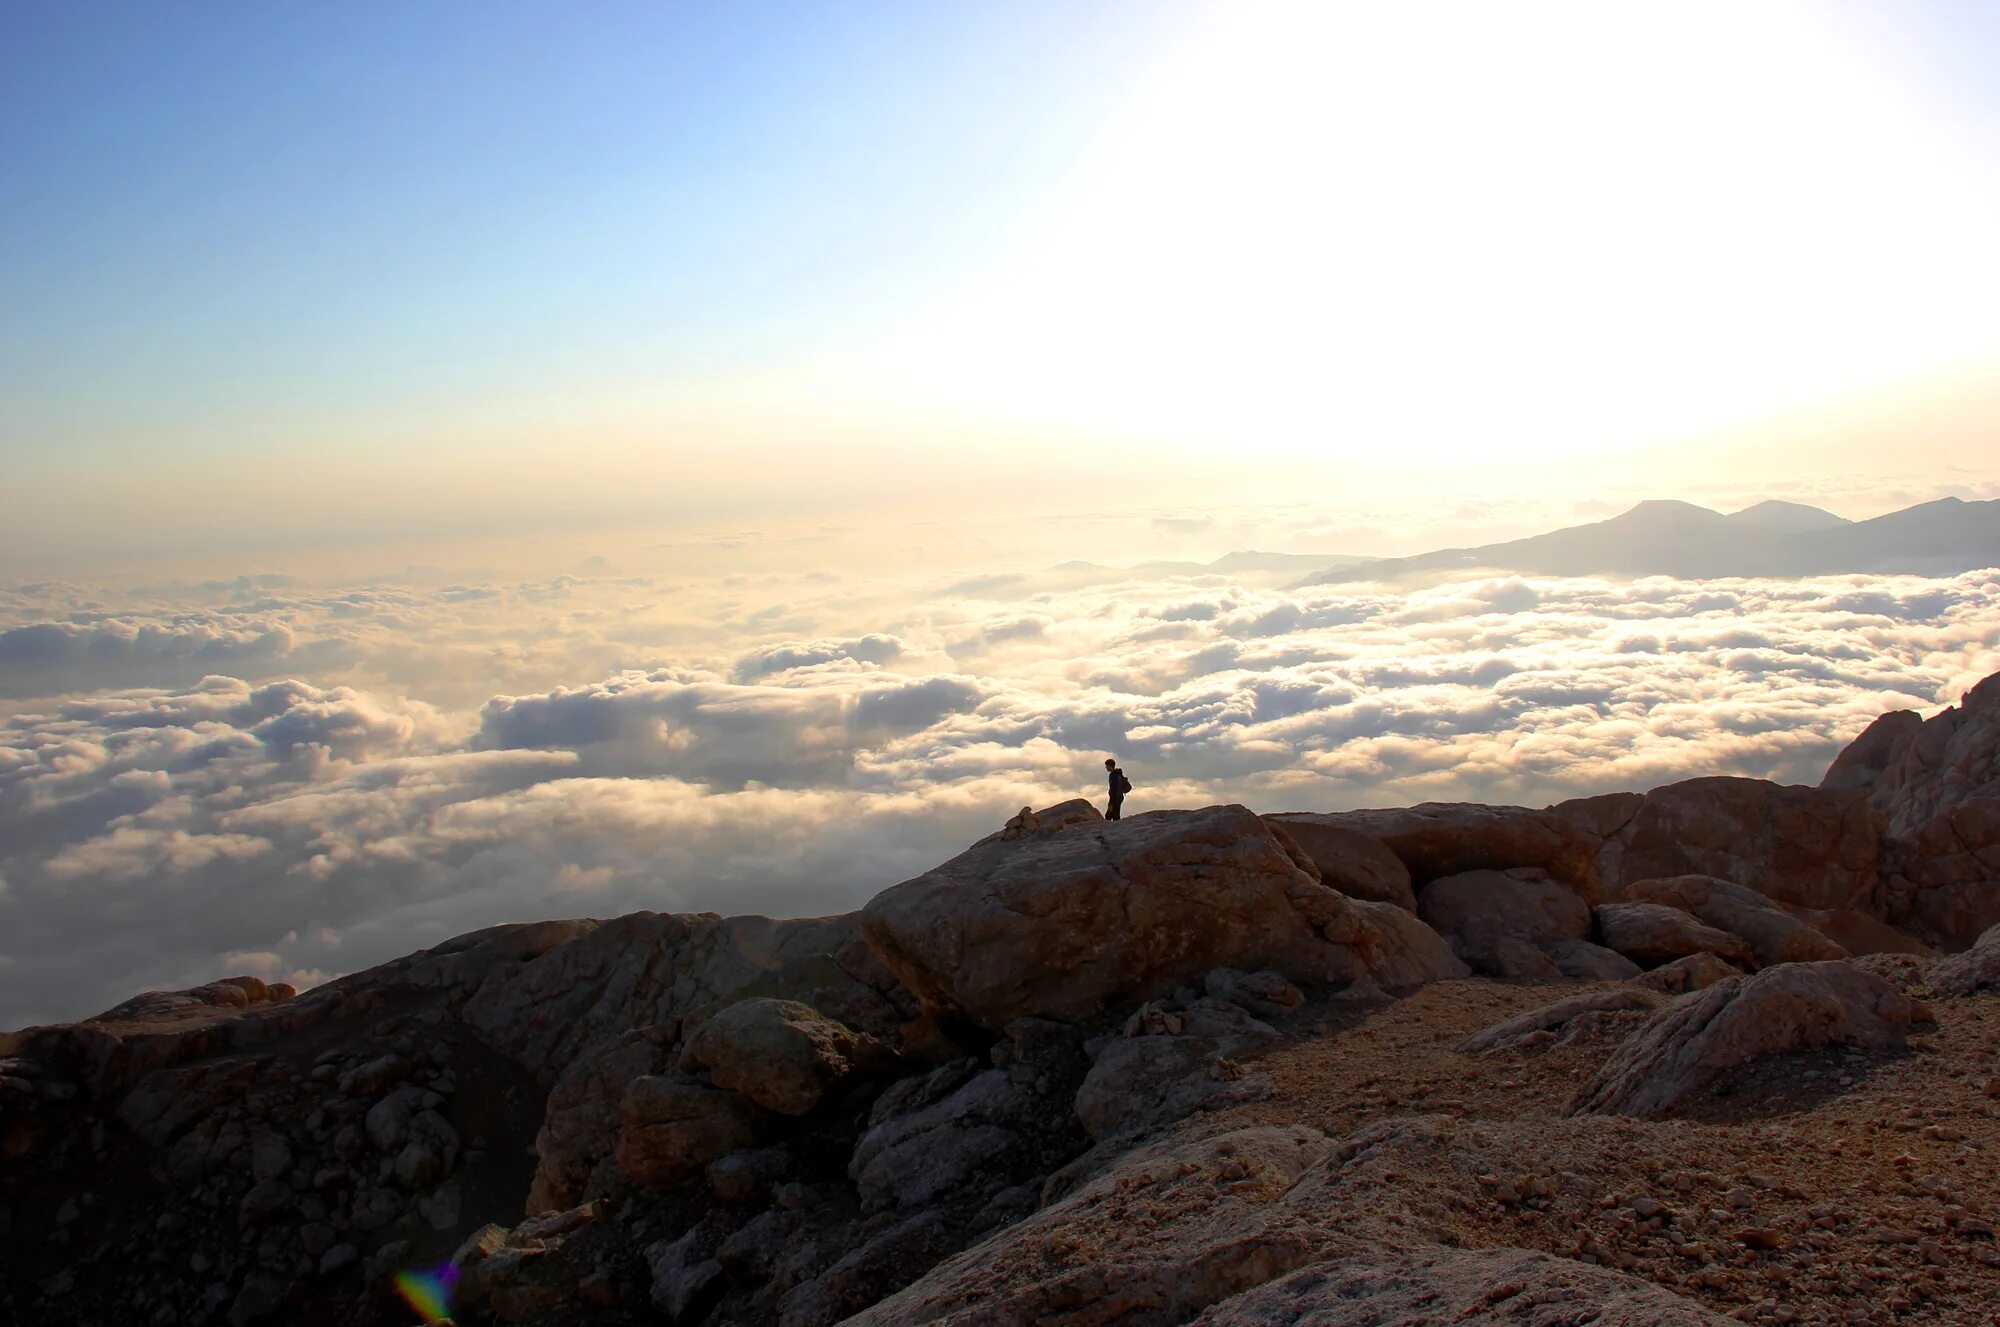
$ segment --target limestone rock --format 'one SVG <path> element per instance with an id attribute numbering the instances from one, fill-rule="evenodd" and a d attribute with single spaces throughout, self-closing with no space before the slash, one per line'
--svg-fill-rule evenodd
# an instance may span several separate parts
<path id="1" fill-rule="evenodd" d="M 1735 964 L 1748 965 L 1755 959 L 1750 946 L 1737 935 L 1708 926 L 1680 908 L 1654 903 L 1622 903 L 1602 905 L 1594 911 L 1600 941 L 1607 947 L 1645 966 L 1655 966 L 1697 953 L 1709 953 Z"/>
<path id="2" fill-rule="evenodd" d="M 1075 825 L 1104 824 L 1104 817 L 1089 800 L 1077 798 L 1038 811 L 1026 806 L 1010 819 L 999 833 L 980 842 L 1004 841 L 1055 833 Z"/>
<path id="3" fill-rule="evenodd" d="M 1843 961 L 1787 964 L 1724 981 L 1670 1005 L 1618 1049 L 1580 1099 L 1576 1113 L 1622 1114 L 1646 1118 L 1662 1117 L 1704 1090 L 1722 1073 L 1770 1054 L 1834 1045 L 1901 1049 L 1913 1021 L 1928 1021 L 1928 1012 L 1880 979 Z"/>
<path id="4" fill-rule="evenodd" d="M 857 1056 L 863 1053 L 863 1039 L 844 1024 L 796 1001 L 756 998 L 734 1003 L 702 1023 L 687 1043 L 686 1057 L 693 1064 L 708 1070 L 712 1082 L 780 1115 L 800 1116 L 813 1111 L 825 1095 L 854 1069 Z"/>
<path id="5" fill-rule="evenodd" d="M 1419 891 L 1419 917 L 1449 939 L 1455 951 L 1476 969 L 1495 975 L 1502 970 L 1501 940 L 1515 940 L 1536 947 L 1559 941 L 1588 939 L 1591 919 L 1589 904 L 1574 890 L 1536 871 L 1475 870 L 1431 881 Z"/>
<path id="6" fill-rule="evenodd" d="M 1405 865 L 1417 885 L 1469 871 L 1534 867 L 1571 886 L 1592 903 L 1602 898 L 1595 858 L 1599 838 L 1553 812 L 1520 807 L 1454 803 L 1427 803 L 1408 808 L 1351 811 L 1326 815 L 1275 817 L 1288 826 L 1295 820 L 1352 831 L 1381 842 Z"/>
<path id="7" fill-rule="evenodd" d="M 669 1187 L 696 1178 L 711 1161 L 759 1142 L 768 1118 L 761 1110 L 736 1094 L 668 1075 L 640 1077 L 629 1085 L 620 1104 L 621 1126 L 616 1147 L 617 1166 L 633 1182 Z"/>
<path id="8" fill-rule="evenodd" d="M 1570 979 L 1590 981 L 1605 980 L 1625 980 L 1638 975 L 1641 970 L 1632 960 L 1608 948 L 1583 940 L 1554 941 L 1542 947 L 1562 975 Z"/>
<path id="9" fill-rule="evenodd" d="M 1311 861 L 1240 805 L 1192 811 L 1150 812 L 1121 821 L 1008 841 L 990 839 L 928 873 L 878 894 L 861 913 L 866 938 L 888 967 L 932 1009 L 960 1013 L 994 1031 L 1021 1015 L 1081 1019 L 1107 1006 L 1160 995 L 1215 968 L 1270 969 L 1295 982 L 1351 982 L 1369 975 L 1384 986 L 1413 986 L 1445 974 L 1453 967 L 1446 952 L 1394 918 L 1415 921 L 1392 906 L 1351 900 L 1323 886 Z"/>
<path id="10" fill-rule="evenodd" d="M 1625 891 L 1628 902 L 1662 904 L 1686 911 L 1711 926 L 1742 938 L 1748 945 L 1758 966 L 1770 966 L 1781 963 L 1823 961 L 1848 957 L 1848 951 L 1805 922 L 1745 886 L 1708 876 L 1687 875 L 1635 882 Z"/>
<path id="11" fill-rule="evenodd" d="M 1318 867 L 1324 885 L 1352 898 L 1390 903 L 1415 913 L 1416 903 L 1410 872 L 1399 857 L 1377 838 L 1337 823 L 1337 817 L 1313 813 L 1282 813 L 1263 816 L 1264 820 L 1288 836 Z"/>
<path id="12" fill-rule="evenodd" d="M 1943 996 L 1963 996 L 1986 990 L 2000 989 L 2000 924 L 1984 932 L 1970 949 L 1941 961 L 1931 970 L 1930 983 L 1932 990 Z"/>

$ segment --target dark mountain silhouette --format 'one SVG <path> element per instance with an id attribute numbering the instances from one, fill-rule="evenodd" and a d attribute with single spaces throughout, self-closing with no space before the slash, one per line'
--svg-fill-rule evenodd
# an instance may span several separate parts
<path id="1" fill-rule="evenodd" d="M 1680 501 L 1647 501 L 1614 518 L 1502 543 L 1439 550 L 1411 557 L 1328 567 L 1301 584 L 1383 580 L 1478 569 L 1552 575 L 1792 576 L 1852 572 L 1946 575 L 2000 564 L 2000 501 L 1972 502 L 1949 497 L 1863 521 L 1851 521 L 1808 505 L 1771 501 L 1728 514 Z"/>

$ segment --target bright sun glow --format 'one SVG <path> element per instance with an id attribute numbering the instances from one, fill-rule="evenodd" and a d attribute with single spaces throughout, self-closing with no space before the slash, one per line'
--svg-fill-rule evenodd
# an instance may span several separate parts
<path id="1" fill-rule="evenodd" d="M 2000 291 L 1995 181 L 1846 35 L 1797 7 L 1700 5 L 1648 11 L 1602 4 L 1325 5 L 1240 5 L 1188 39 L 1082 155 L 1070 203 L 998 265 L 949 291 L 897 334 L 821 367 L 842 383 L 868 382 L 879 403 L 1152 441 L 1329 459 L 1505 462 L 1578 456 L 1686 438 L 1805 403 L 1978 360 L 2000 347 L 1991 310 Z"/>

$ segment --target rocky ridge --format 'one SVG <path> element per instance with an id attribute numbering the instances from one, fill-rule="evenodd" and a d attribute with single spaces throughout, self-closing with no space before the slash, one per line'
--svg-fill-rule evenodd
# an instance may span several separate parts
<path id="1" fill-rule="evenodd" d="M 396 1274 L 432 1275 L 461 1322 L 572 1323 L 1513 1323 L 1902 1322 L 1987 1322 L 2000 1310 L 2000 958 L 2000 743 L 2000 677 L 1935 717 L 1886 715 L 1840 756 L 1819 789 L 1714 777 L 1537 808 L 1454 805 L 1263 817 L 1233 805 L 1103 820 L 1083 801 L 1026 813 L 959 856 L 840 917 L 794 920 L 653 914 L 490 928 L 302 994 L 245 977 L 136 998 L 89 1021 L 0 1035 L 0 1318 L 22 1322 L 407 1323 Z"/>

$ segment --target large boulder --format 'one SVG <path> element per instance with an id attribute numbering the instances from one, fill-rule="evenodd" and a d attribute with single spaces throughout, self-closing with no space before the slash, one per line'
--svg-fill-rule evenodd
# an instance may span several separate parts
<path id="1" fill-rule="evenodd" d="M 1427 803 L 1407 808 L 1373 809 L 1318 815 L 1286 815 L 1274 817 L 1289 828 L 1296 820 L 1354 832 L 1383 843 L 1407 868 L 1417 885 L 1440 878 L 1480 869 L 1540 868 L 1595 901 L 1600 897 L 1595 858 L 1599 837 L 1550 811 L 1522 807 L 1456 803 Z"/>
<path id="2" fill-rule="evenodd" d="M 1542 951 L 1554 964 L 1561 976 L 1582 981 L 1626 980 L 1638 975 L 1642 970 L 1632 960 L 1605 947 L 1588 941 L 1559 941 L 1544 946 Z"/>
<path id="3" fill-rule="evenodd" d="M 1546 974 L 1524 970 L 1524 947 L 1531 954 L 1556 942 L 1587 940 L 1591 931 L 1591 910 L 1585 899 L 1572 889 L 1535 870 L 1473 870 L 1431 881 L 1419 891 L 1419 917 L 1448 939 L 1457 954 L 1476 969 L 1489 975 L 1517 977 L 1559 976 L 1551 960 Z"/>
<path id="4" fill-rule="evenodd" d="M 1636 881 L 1626 891 L 1627 902 L 1660 904 L 1686 911 L 1706 924 L 1744 939 L 1761 967 L 1782 963 L 1824 961 L 1848 957 L 1848 951 L 1811 926 L 1754 891 L 1732 882 L 1700 874 Z"/>
<path id="5" fill-rule="evenodd" d="M 872 1051 L 866 1040 L 845 1025 L 800 1002 L 759 997 L 735 1003 L 703 1022 L 687 1042 L 686 1057 L 691 1064 L 707 1070 L 713 1083 L 778 1114 L 796 1116 L 807 1114 Z"/>
<path id="6" fill-rule="evenodd" d="M 1753 963 L 1752 949 L 1740 936 L 1706 925 L 1680 908 L 1653 903 L 1619 903 L 1602 905 L 1594 911 L 1601 944 L 1648 968 L 1698 953 L 1708 953 L 1743 967 Z"/>
<path id="7" fill-rule="evenodd" d="M 1979 991 L 2000 989 L 2000 924 L 1985 932 L 1968 950 L 1943 960 L 1933 968 L 1930 978 L 1931 989 L 1939 995 L 1949 996 L 1969 995 Z"/>
<path id="8" fill-rule="evenodd" d="M 1052 834 L 987 840 L 940 867 L 878 894 L 862 911 L 863 933 L 888 968 L 932 1010 L 960 1014 L 994 1031 L 1022 1015 L 1079 1019 L 1114 1003 L 1135 1003 L 1200 978 L 1212 968 L 1271 969 L 1293 982 L 1332 983 L 1371 978 L 1384 987 L 1409 987 L 1462 972 L 1440 939 L 1395 906 L 1354 900 L 1324 886 L 1312 860 L 1241 805 L 1149 813 L 1112 823 L 1076 825 Z"/>
<path id="9" fill-rule="evenodd" d="M 1663 1117 L 1704 1091 L 1723 1073 L 1769 1055 L 1834 1045 L 1901 1049 L 1913 1024 L 1929 1021 L 1929 1011 L 1875 976 L 1843 961 L 1782 965 L 1723 981 L 1671 1004 L 1620 1047 L 1577 1101 L 1576 1113 L 1618 1114 L 1643 1118 Z"/>
<path id="10" fill-rule="evenodd" d="M 1551 808 L 1552 816 L 1598 838 L 1595 862 L 1610 898 L 1620 898 L 1633 881 L 1697 873 L 1737 882 L 1775 901 L 1817 908 L 1870 906 L 1877 888 L 1878 823 L 1863 791 L 1783 786 L 1748 778 L 1708 777 L 1667 785 L 1642 795 L 1623 793 L 1566 802 Z"/>
<path id="11" fill-rule="evenodd" d="M 1342 825 L 1338 816 L 1313 813 L 1282 813 L 1263 816 L 1264 820 L 1289 837 L 1316 863 L 1324 885 L 1352 898 L 1391 903 L 1413 913 L 1417 909 L 1410 870 L 1380 839 Z"/>

